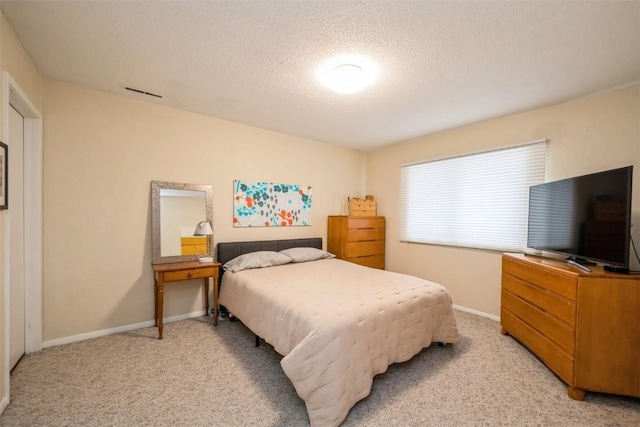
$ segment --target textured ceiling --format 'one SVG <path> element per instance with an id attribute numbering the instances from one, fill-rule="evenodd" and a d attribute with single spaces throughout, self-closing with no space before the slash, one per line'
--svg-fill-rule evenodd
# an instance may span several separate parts
<path id="1" fill-rule="evenodd" d="M 367 151 L 409 139 L 622 86 L 640 81 L 640 1 L 177 1 L 1 1 L 2 10 L 42 76 L 293 135 Z M 332 93 L 319 84 L 314 74 L 318 65 L 336 54 L 362 54 L 379 63 L 379 80 L 360 94 L 344 95 Z M 124 90 L 124 85 L 163 96 L 162 100 Z"/>

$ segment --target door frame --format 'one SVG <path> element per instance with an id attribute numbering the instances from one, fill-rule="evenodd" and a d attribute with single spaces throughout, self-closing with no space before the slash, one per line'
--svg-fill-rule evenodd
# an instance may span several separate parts
<path id="1" fill-rule="evenodd" d="M 8 71 L 3 71 L 3 137 L 8 140 L 9 132 L 9 109 L 11 104 L 24 118 L 24 189 L 25 289 L 25 353 L 40 351 L 43 347 L 42 256 L 42 156 L 43 152 L 42 139 L 42 116 Z M 10 395 L 9 342 L 10 335 L 9 328 L 9 272 L 10 266 L 8 262 L 9 248 L 8 232 L 10 211 L 4 217 L 4 266 L 4 296 L 3 300 L 4 326 L 1 331 L 4 348 L 4 374 L 3 395 L 0 401 L 0 414 L 8 403 Z"/>

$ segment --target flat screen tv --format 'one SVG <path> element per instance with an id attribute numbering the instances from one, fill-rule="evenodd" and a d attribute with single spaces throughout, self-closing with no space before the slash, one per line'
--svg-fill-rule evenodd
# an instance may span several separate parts
<path id="1" fill-rule="evenodd" d="M 527 244 L 529 248 L 566 255 L 570 262 L 582 265 L 601 263 L 616 270 L 628 269 L 629 263 L 633 166 L 621 168 L 542 184 L 530 187 L 529 196 L 529 211 Z"/>

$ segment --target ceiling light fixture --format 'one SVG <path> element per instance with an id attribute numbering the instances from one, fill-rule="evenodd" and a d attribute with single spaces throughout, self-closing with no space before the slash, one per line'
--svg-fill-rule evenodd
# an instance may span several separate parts
<path id="1" fill-rule="evenodd" d="M 335 92 L 342 94 L 351 94 L 359 92 L 375 81 L 377 74 L 377 68 L 372 61 L 362 57 L 347 56 L 341 56 L 328 61 L 319 68 L 317 74 L 318 79 L 325 85 Z"/>
<path id="2" fill-rule="evenodd" d="M 354 64 L 343 64 L 334 68 L 331 73 L 331 89 L 339 93 L 346 94 L 359 92 L 363 87 L 363 72 L 362 68 Z"/>

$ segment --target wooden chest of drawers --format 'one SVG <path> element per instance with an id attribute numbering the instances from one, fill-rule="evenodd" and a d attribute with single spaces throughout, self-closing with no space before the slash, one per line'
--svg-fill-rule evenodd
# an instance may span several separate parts
<path id="1" fill-rule="evenodd" d="M 512 335 L 533 352 L 568 385 L 568 395 L 577 400 L 583 399 L 587 390 L 640 397 L 640 276 L 607 273 L 600 267 L 593 267 L 591 273 L 584 272 L 562 262 L 527 256 L 506 254 L 502 260 L 501 318 L 502 333 Z"/>
<path id="2" fill-rule="evenodd" d="M 338 258 L 373 268 L 384 269 L 385 265 L 385 218 L 380 216 L 361 217 L 351 216 L 328 216 L 328 229 L 327 250 L 332 253 Z"/>

